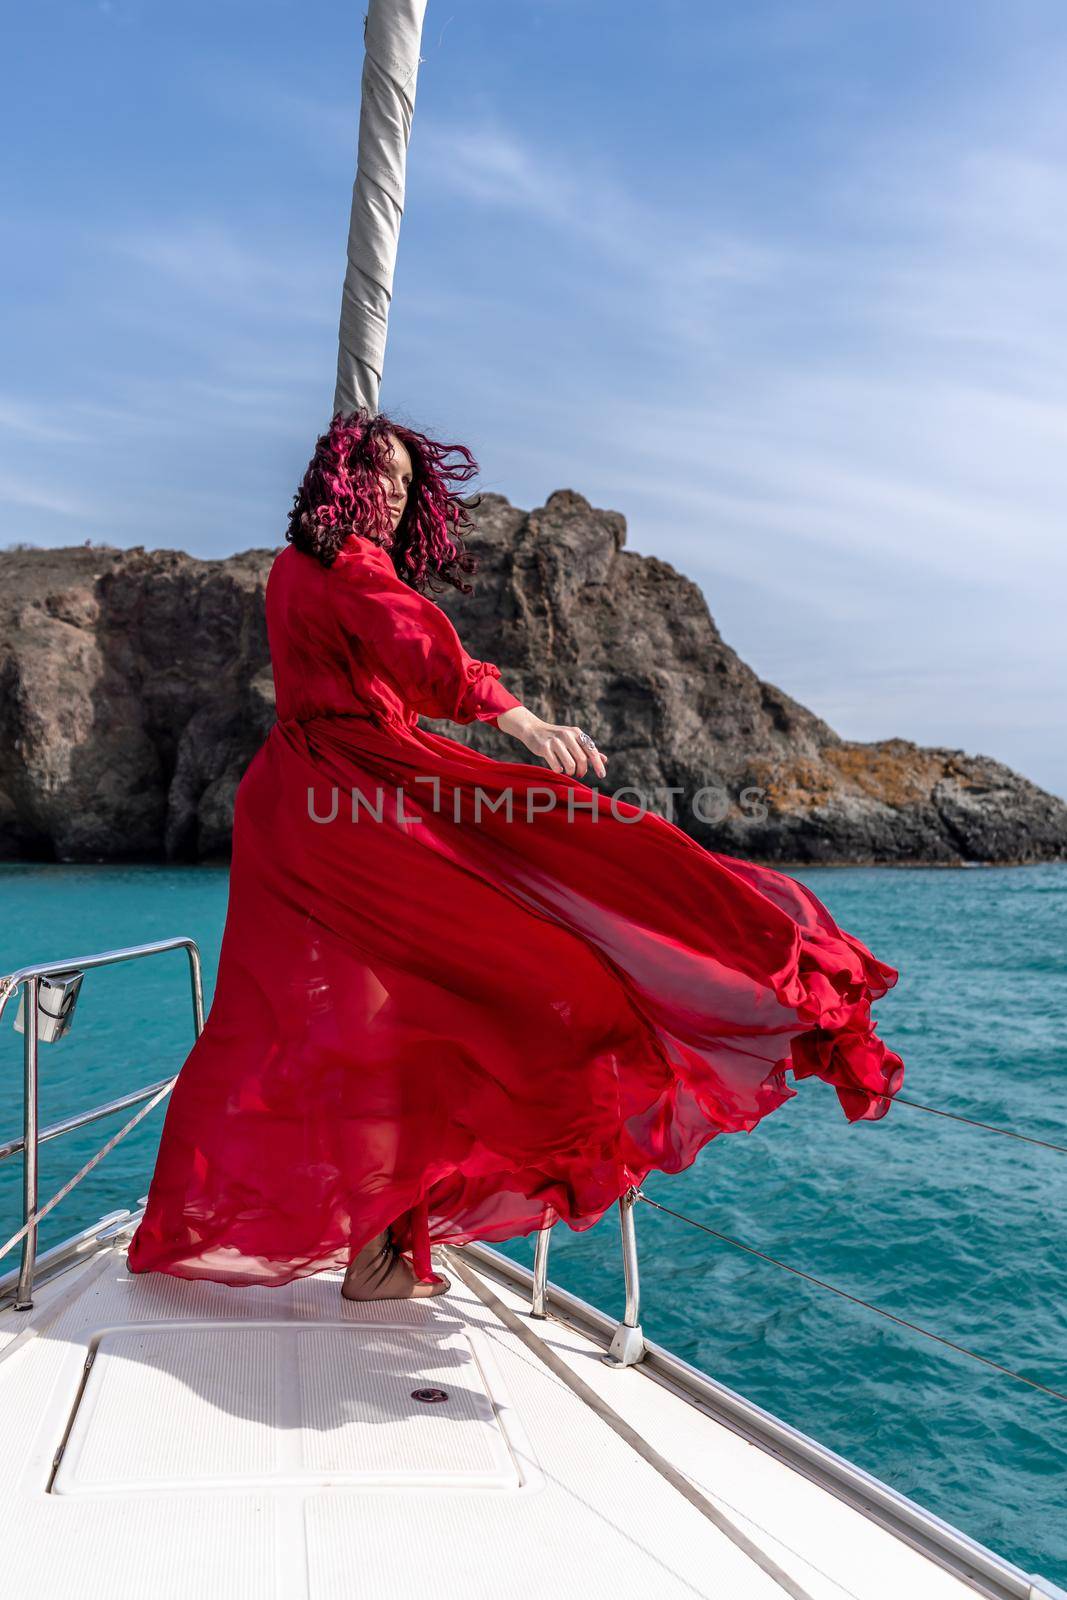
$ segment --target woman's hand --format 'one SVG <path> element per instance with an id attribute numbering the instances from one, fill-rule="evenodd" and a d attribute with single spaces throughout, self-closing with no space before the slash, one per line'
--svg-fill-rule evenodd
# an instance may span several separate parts
<path id="1" fill-rule="evenodd" d="M 501 712 L 495 723 L 501 730 L 521 741 L 532 754 L 543 759 L 552 770 L 581 778 L 585 776 L 590 764 L 600 778 L 606 777 L 606 759 L 600 751 L 582 742 L 580 736 L 584 730 L 575 725 L 558 725 L 545 722 L 523 705 Z"/>

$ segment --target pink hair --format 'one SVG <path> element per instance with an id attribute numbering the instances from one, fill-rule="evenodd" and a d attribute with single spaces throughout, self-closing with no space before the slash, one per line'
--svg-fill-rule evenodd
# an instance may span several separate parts
<path id="1" fill-rule="evenodd" d="M 463 534 L 472 527 L 467 512 L 473 506 L 455 493 L 450 485 L 467 482 L 478 472 L 478 464 L 466 446 L 442 444 L 379 413 L 373 417 L 363 408 L 352 414 L 337 413 L 318 442 L 289 514 L 286 540 L 330 567 L 350 533 L 356 532 L 389 550 L 399 576 L 422 592 L 437 579 L 468 594 L 472 587 L 461 575 L 475 572 L 478 559 L 463 544 Z M 412 479 L 404 512 L 394 533 L 380 474 L 391 455 L 391 433 L 403 442 L 412 460 Z M 450 464 L 452 454 L 462 459 Z"/>

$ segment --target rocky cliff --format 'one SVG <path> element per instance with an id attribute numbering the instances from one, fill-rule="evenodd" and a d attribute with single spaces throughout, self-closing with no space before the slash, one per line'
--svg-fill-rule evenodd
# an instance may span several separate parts
<path id="1" fill-rule="evenodd" d="M 472 545 L 482 558 L 474 595 L 442 597 L 471 654 L 495 661 L 511 690 L 545 717 L 582 723 L 612 757 L 607 789 L 659 811 L 710 848 L 775 862 L 1020 862 L 1067 856 L 1067 805 L 990 758 L 894 741 L 849 742 L 778 688 L 759 679 L 722 640 L 699 588 L 664 561 L 625 550 L 625 519 L 560 490 L 529 514 L 496 495 L 484 496 Z M 0 551 L 0 859 L 191 861 L 226 858 L 236 785 L 273 721 L 273 690 L 263 613 L 264 588 L 274 548 L 207 562 L 174 552 L 98 546 Z M 516 747 L 491 726 L 440 728 L 498 754 Z"/>

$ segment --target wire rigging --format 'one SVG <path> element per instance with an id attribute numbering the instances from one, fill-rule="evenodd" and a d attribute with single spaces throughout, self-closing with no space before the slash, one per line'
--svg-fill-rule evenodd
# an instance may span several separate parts
<path id="1" fill-rule="evenodd" d="M 1062 1145 L 955 1113 L 904 1098 L 899 1095 L 893 1096 L 893 1103 L 902 1105 L 970 1126 L 1062 1153 L 1067 1154 L 1067 1146 Z"/>
<path id="2" fill-rule="evenodd" d="M 638 1189 L 637 1198 L 670 1215 L 718 1239 L 842 1298 L 860 1306 L 1013 1379 L 1066 1404 L 1067 1394 L 1028 1377 L 994 1360 L 946 1338 L 795 1267 L 660 1203 Z"/>

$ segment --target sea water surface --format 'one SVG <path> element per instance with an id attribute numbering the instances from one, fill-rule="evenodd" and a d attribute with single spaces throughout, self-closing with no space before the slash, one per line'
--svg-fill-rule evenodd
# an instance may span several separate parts
<path id="1" fill-rule="evenodd" d="M 680 1176 L 652 1175 L 645 1192 L 686 1216 L 1062 1392 L 1067 1386 L 1067 1156 L 903 1106 L 874 1124 L 847 1124 L 831 1089 L 809 1079 L 752 1133 L 718 1137 Z M 642 1203 L 636 1208 L 645 1334 L 870 1471 L 1024 1567 L 1067 1586 L 1067 1405 Z M 807 869 L 797 872 L 844 926 L 900 971 L 900 983 L 876 1008 L 880 1033 L 906 1059 L 906 1097 L 1067 1146 L 1067 864 L 1007 869 Z M 226 909 L 228 869 L 0 864 L 0 970 L 188 933 L 202 947 L 209 1004 Z M 41 1050 L 41 1125 L 175 1073 L 193 1041 L 186 957 L 174 954 L 87 974 L 70 1036 Z M 145 1194 L 162 1122 L 162 1104 L 42 1223 L 42 1249 Z M 619 1228 L 614 1212 L 584 1234 L 556 1228 L 549 1261 L 552 1279 L 610 1312 L 623 1313 Z M 121 1125 L 114 1117 L 40 1147 L 40 1193 L 43 1202 Z M 0 1030 L 0 1141 L 21 1131 L 21 1044 L 11 1002 Z M 0 1165 L 0 1245 L 20 1226 L 20 1163 Z M 516 1240 L 503 1248 L 528 1264 L 532 1242 Z"/>

